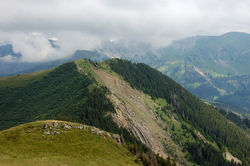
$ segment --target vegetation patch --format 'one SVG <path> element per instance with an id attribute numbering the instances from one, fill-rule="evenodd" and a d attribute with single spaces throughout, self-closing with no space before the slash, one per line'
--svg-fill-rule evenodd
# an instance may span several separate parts
<path id="1" fill-rule="evenodd" d="M 93 127 L 80 124 L 60 121 L 41 121 L 37 122 L 26 124 L 0 132 L 0 165 L 17 166 L 21 165 L 32 166 L 32 165 L 47 166 L 53 165 L 60 166 L 73 165 L 71 166 L 90 165 L 96 166 L 103 165 L 109 166 L 116 165 L 140 165 L 135 163 L 136 157 L 122 146 L 119 141 L 120 137 L 111 133 L 106 132 Z"/>

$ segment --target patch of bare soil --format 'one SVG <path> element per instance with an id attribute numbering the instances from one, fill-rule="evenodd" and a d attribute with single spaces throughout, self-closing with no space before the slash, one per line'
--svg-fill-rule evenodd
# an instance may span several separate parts
<path id="1" fill-rule="evenodd" d="M 225 154 L 226 160 L 230 161 L 234 160 L 233 161 L 238 164 L 242 164 L 242 161 L 235 157 L 229 152 L 227 151 Z"/>

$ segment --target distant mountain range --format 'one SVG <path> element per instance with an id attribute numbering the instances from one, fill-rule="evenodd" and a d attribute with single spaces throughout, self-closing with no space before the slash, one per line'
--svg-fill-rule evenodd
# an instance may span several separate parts
<path id="1" fill-rule="evenodd" d="M 90 59 L 99 62 L 112 57 L 132 60 L 134 62 L 143 62 L 153 67 L 169 76 L 193 93 L 199 97 L 211 103 L 236 112 L 249 116 L 250 112 L 250 40 L 250 34 L 235 32 L 231 32 L 218 36 L 200 36 L 192 37 L 177 41 L 174 42 L 169 46 L 156 49 L 149 44 L 134 42 L 133 41 L 127 42 L 104 42 L 101 47 L 93 51 L 80 50 L 75 52 L 72 56 L 51 62 L 37 63 L 24 63 L 4 61 L 0 60 L 0 76 L 6 76 L 32 72 L 50 68 L 64 63 L 70 61 L 82 58 Z M 0 54 L 1 58 L 10 55 L 17 58 L 21 56 L 19 53 L 14 53 L 10 44 L 4 46 L 0 47 Z M 56 46 L 53 40 L 52 43 L 52 47 Z"/>
<path id="2" fill-rule="evenodd" d="M 201 36 L 193 37 L 178 41 L 175 42 L 168 47 L 159 50 L 161 56 L 159 57 L 158 61 L 153 64 L 154 67 L 173 78 L 174 79 L 193 93 L 198 96 L 209 101 L 213 101 L 213 103 L 222 106 L 228 106 L 241 113 L 250 113 L 250 67 L 250 35 L 245 33 L 236 33 L 232 32 L 219 36 Z"/>

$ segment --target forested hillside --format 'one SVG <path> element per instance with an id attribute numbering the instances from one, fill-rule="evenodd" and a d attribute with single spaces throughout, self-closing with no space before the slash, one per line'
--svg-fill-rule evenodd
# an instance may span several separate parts
<path id="1" fill-rule="evenodd" d="M 77 122 L 97 127 L 104 130 L 122 135 L 128 145 L 127 148 L 138 158 L 138 162 L 147 165 L 154 163 L 157 165 L 172 165 L 171 161 L 164 160 L 155 154 L 148 148 L 138 141 L 127 130 L 122 127 L 118 127 L 109 114 L 115 112 L 113 105 L 107 97 L 106 97 L 109 92 L 107 88 L 99 84 L 94 78 L 91 69 L 91 67 L 98 65 L 87 60 L 83 60 L 79 62 L 71 62 L 60 66 L 54 69 L 48 71 L 11 77 L 0 78 L 0 130 L 6 129 L 17 125 L 38 120 L 42 120 L 53 119 Z"/>
<path id="2" fill-rule="evenodd" d="M 183 88 L 174 81 L 156 70 L 151 68 L 144 64 L 139 63 L 137 64 L 124 60 L 115 59 L 106 62 L 110 67 L 114 71 L 123 77 L 131 86 L 140 90 L 150 95 L 154 98 L 163 98 L 172 106 L 174 110 L 182 120 L 193 126 L 197 129 L 208 139 L 213 142 L 214 140 L 217 144 L 219 149 L 223 149 L 227 146 L 231 153 L 242 159 L 249 162 L 250 151 L 250 147 L 249 138 L 244 131 L 237 126 L 231 123 L 218 112 L 213 106 L 206 104 Z M 196 151 L 198 149 L 205 152 L 201 158 L 192 160 L 199 160 L 199 164 L 206 164 L 202 162 L 211 151 L 212 155 L 216 149 L 211 146 L 203 145 L 196 144 L 188 145 L 188 150 L 197 156 L 200 150 Z"/>

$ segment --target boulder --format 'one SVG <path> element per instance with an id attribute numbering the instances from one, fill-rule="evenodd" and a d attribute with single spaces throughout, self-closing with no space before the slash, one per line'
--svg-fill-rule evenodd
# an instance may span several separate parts
<path id="1" fill-rule="evenodd" d="M 99 132 L 98 130 L 96 134 L 100 136 L 102 136 L 103 132 L 99 130 Z"/>
<path id="2" fill-rule="evenodd" d="M 70 125 L 64 124 L 64 129 L 71 129 L 72 127 Z"/>
<path id="3" fill-rule="evenodd" d="M 117 141 L 116 142 L 121 144 L 121 140 L 119 135 L 117 134 L 113 134 L 112 137 L 113 138 Z"/>
<path id="4" fill-rule="evenodd" d="M 46 135 L 50 135 L 50 131 L 48 130 L 46 131 L 44 131 L 45 136 Z"/>
<path id="5" fill-rule="evenodd" d="M 45 124 L 41 124 L 41 128 L 43 129 L 47 129 L 48 128 L 48 124 L 46 122 Z"/>
<path id="6" fill-rule="evenodd" d="M 81 125 L 76 127 L 81 130 L 83 129 L 83 125 Z"/>
<path id="7" fill-rule="evenodd" d="M 53 125 L 54 127 L 58 127 L 60 125 L 56 122 L 54 122 Z"/>

